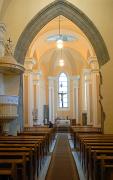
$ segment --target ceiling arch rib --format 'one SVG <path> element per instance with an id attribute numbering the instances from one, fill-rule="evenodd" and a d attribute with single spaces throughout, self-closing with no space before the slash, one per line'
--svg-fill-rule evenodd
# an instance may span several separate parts
<path id="1" fill-rule="evenodd" d="M 62 15 L 70 20 L 80 28 L 84 33 L 87 37 L 91 43 L 94 49 L 100 65 L 102 65 L 106 63 L 109 59 L 109 55 L 105 44 L 103 39 L 101 35 L 95 26 L 89 18 L 80 10 L 72 4 L 67 1 L 59 0 L 60 1 L 55 1 L 50 4 L 43 9 L 32 19 L 23 32 L 20 37 L 16 46 L 14 55 L 18 62 L 22 63 L 23 64 L 24 63 L 24 59 L 28 49 L 32 41 L 38 32 L 50 21 L 56 17 L 60 15 Z"/>

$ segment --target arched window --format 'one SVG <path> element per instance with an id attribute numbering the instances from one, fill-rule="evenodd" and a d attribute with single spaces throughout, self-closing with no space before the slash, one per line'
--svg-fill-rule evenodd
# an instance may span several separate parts
<path id="1" fill-rule="evenodd" d="M 69 104 L 68 106 L 69 103 L 68 102 L 68 81 L 67 77 L 65 73 L 61 73 L 59 76 L 58 83 L 58 107 L 61 108 L 68 108 Z"/>

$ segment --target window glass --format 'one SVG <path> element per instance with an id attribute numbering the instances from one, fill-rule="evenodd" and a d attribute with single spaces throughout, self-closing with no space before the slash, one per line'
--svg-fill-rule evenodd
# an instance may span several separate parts
<path id="1" fill-rule="evenodd" d="M 59 102 L 58 103 L 60 108 L 67 108 L 68 106 L 68 84 L 67 77 L 65 73 L 61 73 L 59 77 L 58 86 L 58 98 Z"/>

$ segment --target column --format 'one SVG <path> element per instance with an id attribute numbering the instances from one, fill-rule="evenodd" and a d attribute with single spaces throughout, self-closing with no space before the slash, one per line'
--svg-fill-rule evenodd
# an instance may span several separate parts
<path id="1" fill-rule="evenodd" d="M 44 80 L 40 77 L 39 79 L 38 88 L 38 122 L 41 124 L 43 124 L 44 116 L 44 106 L 46 97 L 45 96 L 45 84 Z"/>
<path id="2" fill-rule="evenodd" d="M 78 94 L 79 90 L 79 84 L 80 76 L 77 76 L 73 78 L 73 118 L 76 119 L 76 124 L 77 124 L 81 123 L 79 121 L 79 92 Z"/>
<path id="3" fill-rule="evenodd" d="M 54 124 L 55 116 L 55 111 L 54 107 L 55 109 L 54 104 L 54 78 L 52 77 L 50 77 L 48 78 L 49 82 L 49 121 L 53 122 Z"/>
<path id="4" fill-rule="evenodd" d="M 34 90 L 35 94 L 34 95 L 35 99 L 34 100 L 37 111 L 38 109 L 38 115 L 37 113 L 38 117 L 37 124 L 42 125 L 44 124 L 44 106 L 46 103 L 46 97 L 45 88 L 46 90 L 45 85 L 45 80 L 43 78 L 41 70 L 39 71 L 41 72 L 35 72 L 34 75 L 35 91 Z"/>
<path id="5" fill-rule="evenodd" d="M 34 123 L 36 126 L 38 123 L 38 98 L 39 94 L 38 96 L 39 86 L 39 78 L 38 73 L 34 73 L 33 85 L 34 91 L 34 114 L 33 112 L 34 116 L 33 114 L 35 122 Z"/>
<path id="6" fill-rule="evenodd" d="M 83 89 L 84 87 L 84 113 L 86 110 L 87 114 L 87 125 L 92 125 L 91 110 L 91 70 L 89 69 L 84 69 L 83 72 L 84 80 L 83 78 L 84 85 Z"/>
<path id="7" fill-rule="evenodd" d="M 34 63 L 34 59 L 30 58 L 26 58 L 25 60 L 25 64 L 24 65 L 26 70 L 24 74 L 24 97 L 23 95 L 24 103 L 24 116 L 25 126 L 32 127 L 33 125 L 33 113 L 34 103 L 33 99 L 34 95 L 33 86 L 33 74 L 32 70 Z"/>
<path id="8" fill-rule="evenodd" d="M 96 57 L 90 57 L 89 59 L 89 63 L 91 67 L 91 73 L 92 89 L 92 109 L 93 115 L 92 113 L 93 117 L 92 118 L 93 122 L 93 126 L 98 127 L 102 126 L 101 125 L 101 123 L 99 117 L 99 111 L 98 113 L 99 107 L 98 108 L 99 102 L 99 90 L 98 85 L 99 87 L 99 80 L 98 82 L 99 78 L 99 67 L 98 62 Z"/>

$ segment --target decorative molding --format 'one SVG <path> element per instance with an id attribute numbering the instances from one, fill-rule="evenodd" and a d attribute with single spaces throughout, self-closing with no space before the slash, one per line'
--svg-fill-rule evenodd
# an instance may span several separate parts
<path id="1" fill-rule="evenodd" d="M 27 73 L 28 72 L 32 72 L 33 65 L 35 64 L 35 60 L 32 58 L 25 58 L 24 66 Z"/>
<path id="2" fill-rule="evenodd" d="M 4 56 L 5 47 L 4 40 L 4 35 L 6 31 L 6 27 L 4 23 L 0 23 L 0 55 L 1 57 Z"/>
<path id="3" fill-rule="evenodd" d="M 49 75 L 48 80 L 56 80 L 58 78 L 51 76 L 50 77 Z"/>
<path id="4" fill-rule="evenodd" d="M 77 76 L 70 76 L 70 80 L 80 80 L 80 75 L 75 75 Z"/>
<path id="5" fill-rule="evenodd" d="M 73 84 L 74 88 L 79 88 L 79 84 L 80 76 L 76 77 L 74 77 L 73 80 Z"/>
<path id="6" fill-rule="evenodd" d="M 0 95 L 0 104 L 9 104 L 18 105 L 18 101 L 19 97 L 17 96 L 10 96 L 4 95 Z"/>
<path id="7" fill-rule="evenodd" d="M 6 25 L 5 24 L 1 22 L 0 25 L 0 31 L 5 32 L 6 30 Z M 1 35 L 0 37 L 1 39 Z"/>
<path id="8" fill-rule="evenodd" d="M 91 69 L 96 70 L 98 69 L 99 71 L 99 65 L 96 57 L 95 56 L 93 57 L 89 57 L 88 62 L 91 68 Z"/>
<path id="9" fill-rule="evenodd" d="M 99 69 L 93 69 L 92 68 L 91 73 L 99 73 Z"/>

